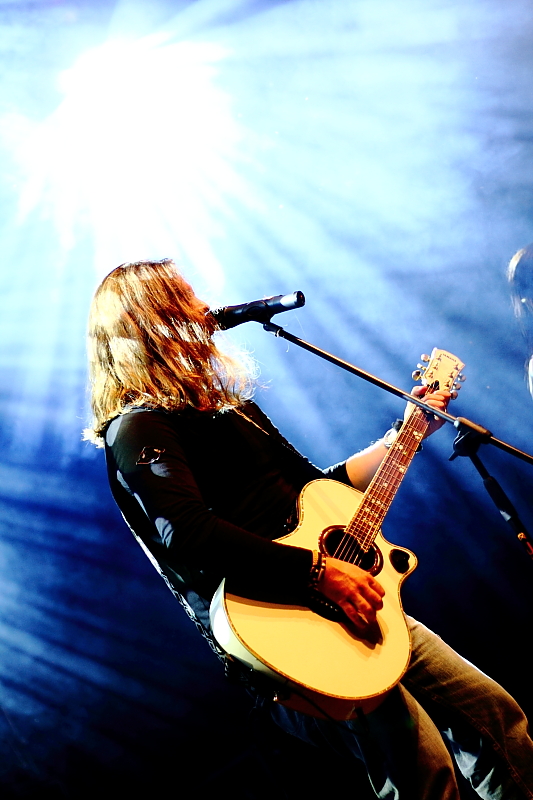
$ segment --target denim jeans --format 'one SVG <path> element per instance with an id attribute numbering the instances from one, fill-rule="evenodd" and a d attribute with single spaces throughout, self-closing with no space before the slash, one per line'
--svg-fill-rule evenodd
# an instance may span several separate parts
<path id="1" fill-rule="evenodd" d="M 519 706 L 505 690 L 460 656 L 421 623 L 408 618 L 413 647 L 410 665 L 401 682 L 374 712 L 351 721 L 338 723 L 303 715 L 273 703 L 271 711 L 274 721 L 288 732 L 314 745 L 327 747 L 348 758 L 357 758 L 363 761 L 376 796 L 382 800 L 458 800 L 459 796 L 451 752 L 459 769 L 480 797 L 486 800 L 533 800 L 533 742 L 528 734 L 527 721 Z"/>

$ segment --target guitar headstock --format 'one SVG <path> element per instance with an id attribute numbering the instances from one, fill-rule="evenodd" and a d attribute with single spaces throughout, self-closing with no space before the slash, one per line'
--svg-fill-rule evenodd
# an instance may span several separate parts
<path id="1" fill-rule="evenodd" d="M 421 361 L 412 375 L 414 380 L 421 380 L 421 383 L 433 390 L 442 389 L 450 391 L 454 400 L 457 396 L 457 393 L 461 387 L 461 383 L 466 379 L 461 371 L 465 365 L 454 355 L 446 351 L 434 348 L 430 356 L 426 355 L 421 355 Z"/>

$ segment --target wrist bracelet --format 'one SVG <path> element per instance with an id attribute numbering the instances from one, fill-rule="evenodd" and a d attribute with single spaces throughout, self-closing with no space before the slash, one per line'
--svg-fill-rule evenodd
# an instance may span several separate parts
<path id="1" fill-rule="evenodd" d="M 316 550 L 313 550 L 313 561 L 309 576 L 309 581 L 308 588 L 312 591 L 318 591 L 318 586 L 326 568 L 326 558 L 323 554 Z"/>
<path id="2" fill-rule="evenodd" d="M 388 449 L 390 448 L 397 438 L 399 432 L 394 428 L 390 428 L 384 435 L 382 438 L 383 445 Z"/>
<path id="3" fill-rule="evenodd" d="M 403 424 L 403 420 L 397 419 L 393 424 L 391 428 L 385 433 L 381 440 L 386 449 L 390 449 L 390 448 L 396 440 L 399 434 L 401 428 Z M 417 448 L 416 452 L 422 451 L 423 447 L 421 441 Z"/>

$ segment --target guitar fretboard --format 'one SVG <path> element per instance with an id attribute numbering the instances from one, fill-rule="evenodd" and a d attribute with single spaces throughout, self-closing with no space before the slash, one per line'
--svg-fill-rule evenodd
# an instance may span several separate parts
<path id="1" fill-rule="evenodd" d="M 394 497 L 429 425 L 429 421 L 422 410 L 415 407 L 404 423 L 397 437 L 374 476 L 365 493 L 357 512 L 347 526 L 335 556 L 346 561 L 355 561 L 361 551 L 366 552 L 370 549 L 388 511 Z"/>
<path id="2" fill-rule="evenodd" d="M 333 554 L 336 558 L 356 564 L 369 564 L 364 554 L 368 554 L 379 531 L 393 499 L 429 426 L 429 418 L 423 410 L 415 406 L 403 424 L 400 431 L 370 483 L 354 516 L 345 528 L 340 541 Z M 434 348 L 431 357 L 422 356 L 422 361 L 429 361 L 428 367 L 422 370 L 424 374 L 423 382 L 430 391 L 440 388 L 450 391 L 456 388 L 454 382 L 457 376 L 461 382 L 465 378 L 459 374 L 464 365 L 457 357 L 446 351 Z"/>

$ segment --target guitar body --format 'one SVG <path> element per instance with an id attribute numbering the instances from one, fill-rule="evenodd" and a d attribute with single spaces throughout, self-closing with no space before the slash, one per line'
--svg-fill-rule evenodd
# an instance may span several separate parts
<path id="1" fill-rule="evenodd" d="M 344 615 L 331 616 L 331 606 L 318 613 L 310 608 L 254 601 L 225 592 L 224 580 L 213 598 L 210 613 L 214 636 L 226 653 L 280 683 L 279 702 L 309 714 L 349 720 L 360 709 L 367 713 L 377 706 L 386 693 L 399 682 L 408 666 L 411 649 L 410 637 L 401 605 L 400 588 L 403 581 L 416 567 L 417 559 L 411 551 L 392 545 L 383 538 L 380 527 L 398 488 L 429 426 L 429 418 L 422 409 L 413 406 L 364 494 L 344 484 L 324 479 L 313 481 L 304 488 L 299 499 L 299 524 L 294 532 L 280 540 L 284 544 L 322 552 L 360 566 L 376 577 L 384 589 L 383 608 L 377 615 L 377 630 L 369 632 L 369 638 L 361 638 Z M 430 356 L 420 356 L 427 368 L 420 364 L 417 374 L 430 391 L 445 389 L 456 395 L 464 376 L 460 372 L 464 365 L 457 357 L 446 351 L 434 348 Z"/>
<path id="2" fill-rule="evenodd" d="M 289 685 L 296 684 L 301 692 L 316 700 L 317 695 L 333 701 L 333 717 L 348 718 L 355 708 L 365 701 L 383 694 L 399 682 L 408 665 L 411 650 L 410 637 L 401 604 L 400 587 L 403 581 L 416 567 L 416 557 L 411 551 L 389 544 L 379 532 L 365 567 L 376 577 L 385 590 L 383 609 L 377 615 L 380 635 L 375 642 L 362 639 L 348 623 L 328 619 L 306 607 L 254 601 L 225 592 L 223 583 L 215 595 L 211 608 L 211 620 L 215 637 L 226 652 L 253 668 Z M 299 499 L 299 524 L 294 532 L 278 541 L 288 546 L 296 546 L 333 554 L 336 542 L 361 502 L 363 494 L 344 484 L 325 479 L 310 482 L 303 490 Z M 338 704 L 339 712 L 335 711 L 335 701 L 348 701 Z M 316 713 L 311 706 L 306 713 Z"/>

